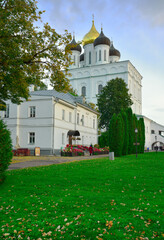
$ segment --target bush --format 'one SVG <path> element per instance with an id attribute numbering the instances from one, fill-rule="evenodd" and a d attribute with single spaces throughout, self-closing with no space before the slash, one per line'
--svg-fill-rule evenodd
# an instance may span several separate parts
<path id="1" fill-rule="evenodd" d="M 11 161 L 13 155 L 12 152 L 12 144 L 9 130 L 7 130 L 7 128 L 3 121 L 0 118 L 0 183 L 2 183 L 4 181 L 5 177 L 5 171 L 8 167 Z"/>

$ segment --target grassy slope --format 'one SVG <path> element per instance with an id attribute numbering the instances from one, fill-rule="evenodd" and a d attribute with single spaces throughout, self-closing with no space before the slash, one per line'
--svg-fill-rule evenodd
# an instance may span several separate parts
<path id="1" fill-rule="evenodd" d="M 139 155 L 137 160 L 135 156 L 128 156 L 120 158 L 116 158 L 114 162 L 107 159 L 90 160 L 65 164 L 18 170 L 7 172 L 7 178 L 0 191 L 1 210 L 0 219 L 1 224 L 0 235 L 4 239 L 70 239 L 134 239 L 164 239 L 164 153 L 147 153 L 143 155 Z"/>

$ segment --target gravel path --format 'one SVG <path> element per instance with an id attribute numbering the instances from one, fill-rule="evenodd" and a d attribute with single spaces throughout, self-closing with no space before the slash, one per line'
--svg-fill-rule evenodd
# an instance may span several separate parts
<path id="1" fill-rule="evenodd" d="M 22 159 L 17 158 L 19 162 L 11 163 L 8 168 L 8 170 L 22 169 L 25 168 L 31 167 L 44 166 L 48 165 L 59 164 L 69 162 L 85 160 L 100 158 L 108 157 L 108 153 L 107 155 L 99 155 L 89 156 L 71 157 L 54 157 L 56 156 L 50 157 L 49 156 L 42 158 L 41 155 L 38 159 L 38 156 L 35 160 L 34 156 L 32 160 L 27 159 L 27 161 L 25 158 L 21 160 Z"/>

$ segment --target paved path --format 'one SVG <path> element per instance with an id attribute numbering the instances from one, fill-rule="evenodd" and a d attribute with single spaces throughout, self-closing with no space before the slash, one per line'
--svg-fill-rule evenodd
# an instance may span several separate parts
<path id="1" fill-rule="evenodd" d="M 19 158 L 14 158 L 12 163 L 9 165 L 8 170 L 12 170 L 26 168 L 31 167 L 44 166 L 48 165 L 64 163 L 69 162 L 85 160 L 94 159 L 99 158 L 108 157 L 108 153 L 107 155 L 99 155 L 89 156 L 71 157 L 57 157 L 53 156 L 41 157 L 43 156 L 37 157 L 32 157 L 32 159 L 29 158 L 31 157 Z"/>

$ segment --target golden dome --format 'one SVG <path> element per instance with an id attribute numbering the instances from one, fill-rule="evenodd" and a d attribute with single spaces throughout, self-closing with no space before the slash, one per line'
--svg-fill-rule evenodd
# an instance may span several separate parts
<path id="1" fill-rule="evenodd" d="M 82 41 L 83 46 L 85 46 L 87 44 L 93 43 L 95 39 L 99 36 L 99 33 L 96 29 L 94 24 L 94 20 L 92 20 L 92 26 L 90 30 L 84 37 Z"/>

